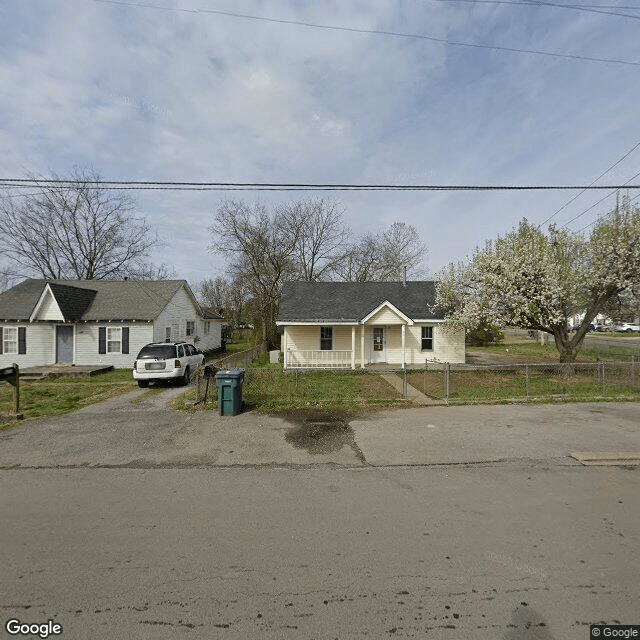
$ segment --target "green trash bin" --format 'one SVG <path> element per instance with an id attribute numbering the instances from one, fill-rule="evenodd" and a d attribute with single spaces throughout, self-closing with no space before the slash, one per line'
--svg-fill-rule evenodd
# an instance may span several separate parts
<path id="1" fill-rule="evenodd" d="M 244 369 L 232 369 L 230 370 L 220 370 L 215 375 L 217 388 L 218 404 L 218 415 L 236 415 L 240 413 L 242 409 L 242 390 L 244 378 Z"/>

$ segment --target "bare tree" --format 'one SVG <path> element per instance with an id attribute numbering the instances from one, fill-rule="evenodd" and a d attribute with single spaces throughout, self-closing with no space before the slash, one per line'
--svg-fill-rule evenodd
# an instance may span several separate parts
<path id="1" fill-rule="evenodd" d="M 197 291 L 201 301 L 206 307 L 217 309 L 223 309 L 229 306 L 229 294 L 230 282 L 219 276 L 213 279 L 206 279 L 197 286 Z"/>
<path id="2" fill-rule="evenodd" d="M 16 279 L 14 274 L 8 266 L 2 266 L 0 269 L 0 293 L 12 287 Z"/>
<path id="3" fill-rule="evenodd" d="M 426 254 L 426 245 L 420 240 L 417 230 L 412 226 L 402 222 L 395 222 L 379 236 L 369 233 L 360 238 L 347 249 L 340 260 L 335 263 L 335 271 L 338 278 L 347 281 L 378 281 L 401 280 L 404 274 L 404 268 L 407 268 L 408 275 L 414 277 L 423 273 L 420 269 Z"/>
<path id="4" fill-rule="evenodd" d="M 294 251 L 299 237 L 299 221 L 291 209 L 285 206 L 277 206 L 270 212 L 263 204 L 257 203 L 251 205 L 240 201 L 226 200 L 218 208 L 214 221 L 209 230 L 213 237 L 209 250 L 231 257 L 229 268 L 234 277 L 241 279 L 253 297 L 262 331 L 263 339 L 276 343 L 275 321 L 278 311 L 282 284 L 295 273 Z"/>
<path id="5" fill-rule="evenodd" d="M 288 215 L 300 230 L 293 254 L 301 279 L 307 281 L 325 280 L 335 269 L 338 262 L 343 258 L 349 231 L 343 222 L 344 210 L 337 201 L 323 198 L 296 201 L 287 205 Z"/>
<path id="6" fill-rule="evenodd" d="M 97 174 L 90 170 L 75 169 L 70 179 L 74 182 L 59 184 L 49 182 L 43 177 L 28 176 L 39 183 L 28 194 L 6 193 L 0 197 L 0 253 L 20 270 L 23 276 L 32 275 L 56 279 L 104 279 L 144 275 L 157 269 L 147 262 L 149 251 L 160 243 L 145 219 L 133 216 L 135 201 L 123 192 L 104 189 Z"/>

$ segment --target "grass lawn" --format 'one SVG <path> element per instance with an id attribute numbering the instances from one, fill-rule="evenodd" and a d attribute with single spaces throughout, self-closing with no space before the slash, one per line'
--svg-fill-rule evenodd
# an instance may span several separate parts
<path id="1" fill-rule="evenodd" d="M 246 409 L 255 409 L 266 412 L 280 411 L 294 409 L 320 409 L 349 410 L 406 405 L 400 394 L 377 374 L 365 371 L 327 371 L 283 372 L 281 365 L 277 368 L 268 367 L 246 369 L 243 390 L 243 399 Z M 210 402 L 204 408 L 201 404 L 194 407 L 195 390 L 191 390 L 174 401 L 174 408 L 192 411 L 207 410 L 217 410 L 217 402 Z"/>
<path id="2" fill-rule="evenodd" d="M 20 410 L 26 419 L 64 414 L 94 403 L 122 394 L 137 388 L 130 369 L 119 369 L 100 375 L 88 377 L 63 378 L 29 381 L 20 380 Z M 13 388 L 7 383 L 0 383 L 0 413 L 10 413 L 13 409 Z M 0 422 L 0 428 L 15 426 L 16 422 Z"/>
<path id="3" fill-rule="evenodd" d="M 559 353 L 554 344 L 548 344 L 542 345 L 534 341 L 521 342 L 523 343 L 495 344 L 478 347 L 467 346 L 466 351 L 470 354 L 483 354 L 505 363 L 512 362 L 559 362 Z M 577 362 L 591 362 L 601 359 L 617 359 L 630 360 L 631 356 L 638 356 L 638 347 L 623 345 L 617 346 L 591 344 L 585 341 L 577 357 Z"/>
<path id="4" fill-rule="evenodd" d="M 629 366 L 618 367 L 611 365 L 606 369 L 604 389 L 596 367 L 582 365 L 573 369 L 566 366 L 553 368 L 532 366 L 529 370 L 528 377 L 524 368 L 515 369 L 506 367 L 502 370 L 487 368 L 463 371 L 452 368 L 450 375 L 448 402 L 453 403 L 524 401 L 584 400 L 592 401 L 607 399 L 625 399 L 640 400 L 640 366 L 637 374 L 632 374 Z M 443 371 L 415 371 L 408 373 L 408 383 L 425 393 L 432 398 L 440 399 L 445 397 L 445 377 Z"/>
<path id="5" fill-rule="evenodd" d="M 226 351 L 223 355 L 223 357 L 230 355 L 234 353 L 247 350 L 256 345 L 248 340 L 241 340 L 233 343 L 227 342 L 226 345 Z"/>

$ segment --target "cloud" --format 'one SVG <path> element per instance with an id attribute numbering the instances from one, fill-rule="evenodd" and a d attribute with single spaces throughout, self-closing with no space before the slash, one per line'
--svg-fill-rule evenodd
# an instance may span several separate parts
<path id="1" fill-rule="evenodd" d="M 18 176 L 24 171 L 67 173 L 72 165 L 91 164 L 107 178 L 207 181 L 450 183 L 528 184 L 590 181 L 631 147 L 637 126 L 637 68 L 445 45 L 424 40 L 320 29 L 207 14 L 124 6 L 78 0 L 3 4 L 0 15 L 6 34 L 0 46 L 3 81 L 0 96 L 0 143 L 7 151 L 0 159 L 2 176 Z M 246 1 L 241 13 L 323 24 L 425 34 L 450 40 L 605 57 L 633 59 L 636 39 L 634 20 L 550 8 L 484 4 L 347 2 L 269 4 Z M 523 216 L 541 220 L 569 199 L 572 193 L 461 193 L 338 193 L 355 232 L 381 228 L 398 219 L 417 226 L 430 248 L 432 270 L 460 257 L 488 238 L 509 229 Z M 142 210 L 171 242 L 153 258 L 174 264 L 179 274 L 195 280 L 213 274 L 201 270 L 224 268 L 207 251 L 209 217 L 224 194 L 145 192 L 138 195 Z M 620 180 L 636 173 L 637 155 L 619 166 L 611 177 Z M 598 198 L 589 194 L 567 208 L 565 221 Z M 244 193 L 245 198 L 271 202 L 298 194 Z M 173 3 L 174 8 L 207 8 L 198 0 Z M 235 4 L 216 8 L 240 11 Z"/>

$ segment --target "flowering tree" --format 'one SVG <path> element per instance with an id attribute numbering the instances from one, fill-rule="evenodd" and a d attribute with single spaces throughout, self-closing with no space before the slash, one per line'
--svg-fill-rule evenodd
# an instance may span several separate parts
<path id="1" fill-rule="evenodd" d="M 590 323 L 620 294 L 640 284 L 640 209 L 631 207 L 627 200 L 623 206 L 599 221 L 588 237 L 552 226 L 547 234 L 524 219 L 516 230 L 476 251 L 472 259 L 464 263 L 452 264 L 442 273 L 437 290 L 437 304 L 447 310 L 448 325 L 468 328 L 484 321 L 547 332 L 553 336 L 562 362 L 574 362 Z M 584 312 L 584 318 L 574 334 L 569 332 L 569 317 Z"/>

